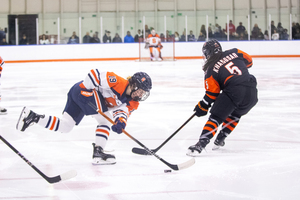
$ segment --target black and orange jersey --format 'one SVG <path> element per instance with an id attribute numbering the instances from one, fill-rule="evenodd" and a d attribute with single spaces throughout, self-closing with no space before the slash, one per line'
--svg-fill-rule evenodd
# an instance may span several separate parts
<path id="1" fill-rule="evenodd" d="M 246 53 L 238 49 L 235 48 L 222 52 L 222 55 L 219 60 L 215 62 L 214 66 L 209 68 L 208 69 L 205 74 L 205 80 L 204 84 L 206 91 L 205 95 L 203 99 L 210 105 L 215 101 L 220 92 L 229 86 L 240 85 L 248 81 L 250 75 L 248 70 L 252 65 L 252 57 Z"/>

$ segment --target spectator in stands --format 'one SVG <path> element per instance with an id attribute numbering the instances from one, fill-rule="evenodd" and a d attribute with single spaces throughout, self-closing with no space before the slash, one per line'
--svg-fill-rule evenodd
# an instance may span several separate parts
<path id="1" fill-rule="evenodd" d="M 255 24 L 252 30 L 252 40 L 257 40 L 258 38 L 259 33 L 259 29 L 258 24 Z"/>
<path id="2" fill-rule="evenodd" d="M 261 29 L 259 29 L 258 38 L 256 39 L 260 40 L 264 40 L 264 34 L 263 34 Z"/>
<path id="3" fill-rule="evenodd" d="M 3 38 L 6 38 L 6 34 L 3 30 L 3 29 L 0 28 L 0 40 L 1 42 Z"/>
<path id="4" fill-rule="evenodd" d="M 110 31 L 105 31 L 105 33 L 103 37 L 103 43 L 111 43 L 112 41 L 111 40 Z"/>
<path id="5" fill-rule="evenodd" d="M 244 32 L 242 32 L 238 35 L 237 33 L 237 38 L 235 39 L 240 40 L 247 40 L 247 39 L 244 34 Z"/>
<path id="6" fill-rule="evenodd" d="M 165 42 L 165 36 L 162 32 L 160 35 L 161 42 Z"/>
<path id="7" fill-rule="evenodd" d="M 116 37 L 114 37 L 112 42 L 115 43 L 122 43 L 122 39 L 120 37 L 118 33 L 116 33 L 115 36 Z"/>
<path id="8" fill-rule="evenodd" d="M 124 38 L 124 43 L 133 43 L 134 41 L 134 39 L 131 34 L 130 31 L 127 31 L 127 34 Z"/>
<path id="9" fill-rule="evenodd" d="M 143 39 L 143 35 L 140 29 L 138 29 L 138 31 L 134 38 L 134 42 L 139 42 L 140 38 L 142 40 Z"/>
<path id="10" fill-rule="evenodd" d="M 149 33 L 147 34 L 149 35 L 151 31 L 150 30 L 148 27 L 148 25 L 145 25 L 145 33 Z"/>
<path id="11" fill-rule="evenodd" d="M 0 41 L 0 45 L 8 45 L 7 41 L 6 43 L 6 38 L 2 38 L 2 41 Z"/>
<path id="12" fill-rule="evenodd" d="M 192 42 L 196 41 L 195 37 L 192 30 L 190 30 L 190 34 L 188 36 L 188 42 Z"/>
<path id="13" fill-rule="evenodd" d="M 274 21 L 272 19 L 271 24 L 271 36 L 274 32 L 275 29 L 276 31 L 276 26 L 274 25 Z"/>
<path id="14" fill-rule="evenodd" d="M 248 32 L 249 31 L 245 30 L 244 37 L 247 39 L 245 40 L 249 40 L 249 39 L 248 36 L 249 38 Z"/>
<path id="15" fill-rule="evenodd" d="M 294 36 L 295 41 L 296 40 L 300 40 L 300 29 L 296 29 L 296 34 Z"/>
<path id="16" fill-rule="evenodd" d="M 40 42 L 41 45 L 45 45 L 50 44 L 49 40 L 48 39 L 44 33 L 42 36 L 42 37 L 39 42 Z"/>
<path id="17" fill-rule="evenodd" d="M 23 35 L 20 41 L 19 40 L 19 45 L 28 45 L 29 43 L 27 39 L 27 38 L 26 34 L 23 34 Z"/>
<path id="18" fill-rule="evenodd" d="M 180 40 L 179 33 L 177 32 L 175 32 L 174 37 L 175 42 L 179 42 Z"/>
<path id="19" fill-rule="evenodd" d="M 206 30 L 205 25 L 201 25 L 200 31 L 205 38 L 206 38 Z M 200 37 L 200 34 L 199 35 Z"/>
<path id="20" fill-rule="evenodd" d="M 277 32 L 279 35 L 279 39 L 282 39 L 282 35 L 284 31 L 284 27 L 283 29 L 281 22 L 279 22 L 277 28 Z"/>
<path id="21" fill-rule="evenodd" d="M 264 35 L 264 40 L 269 40 L 270 38 L 269 39 L 269 34 L 268 30 L 265 30 Z"/>
<path id="22" fill-rule="evenodd" d="M 165 41 L 168 42 L 172 42 L 173 40 L 172 34 L 171 36 L 168 30 L 166 32 L 166 36 Z"/>
<path id="23" fill-rule="evenodd" d="M 215 25 L 214 38 L 218 40 L 222 40 L 222 36 L 223 32 L 221 28 L 222 27 L 218 25 L 220 24 L 217 24 Z"/>
<path id="24" fill-rule="evenodd" d="M 292 38 L 293 40 L 296 33 L 297 27 L 296 28 L 296 24 L 294 21 L 292 24 Z"/>
<path id="25" fill-rule="evenodd" d="M 239 26 L 236 28 L 236 32 L 238 35 L 239 37 L 242 32 L 244 35 L 245 30 L 246 30 L 242 23 L 243 22 L 239 22 Z"/>
<path id="26" fill-rule="evenodd" d="M 186 34 L 184 30 L 183 33 L 180 38 L 179 41 L 182 42 L 186 42 Z"/>
<path id="27" fill-rule="evenodd" d="M 289 34 L 287 33 L 287 29 L 284 29 L 282 35 L 281 36 L 281 40 L 288 40 L 289 38 Z"/>
<path id="28" fill-rule="evenodd" d="M 86 32 L 86 34 L 83 38 L 83 43 L 87 44 L 85 43 L 91 43 L 91 39 L 92 39 L 89 33 L 90 32 Z"/>
<path id="29" fill-rule="evenodd" d="M 272 35 L 272 40 L 279 40 L 279 34 L 278 34 L 276 29 L 275 29 L 273 34 Z"/>
<path id="30" fill-rule="evenodd" d="M 210 38 L 214 38 L 213 31 L 212 33 L 212 29 L 209 25 L 208 30 L 208 37 Z"/>
<path id="31" fill-rule="evenodd" d="M 91 37 L 91 43 L 100 43 L 101 42 L 98 36 L 98 32 L 95 32 L 93 35 L 92 39 Z"/>
<path id="32" fill-rule="evenodd" d="M 79 37 L 77 36 L 75 30 L 72 35 L 69 39 L 68 44 L 79 44 Z"/>
<path id="33" fill-rule="evenodd" d="M 236 31 L 235 26 L 232 22 L 232 20 L 230 20 L 229 23 L 229 35 L 232 36 L 234 32 L 235 34 Z M 225 28 L 226 34 L 227 32 L 227 23 Z"/>
<path id="34" fill-rule="evenodd" d="M 198 37 L 197 41 L 205 41 L 206 39 L 205 34 L 204 36 L 202 32 L 200 32 Z"/>

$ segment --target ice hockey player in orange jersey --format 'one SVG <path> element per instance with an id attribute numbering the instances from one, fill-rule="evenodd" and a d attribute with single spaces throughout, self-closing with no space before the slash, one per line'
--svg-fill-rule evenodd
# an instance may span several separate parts
<path id="1" fill-rule="evenodd" d="M 150 94 L 152 84 L 150 76 L 144 72 L 138 72 L 129 78 L 125 79 L 112 72 L 105 71 L 101 72 L 97 69 L 92 69 L 87 75 L 84 80 L 77 83 L 69 90 L 67 102 L 64 109 L 61 119 L 55 116 L 40 115 L 25 107 L 24 107 L 22 111 L 16 127 L 17 130 L 24 131 L 31 125 L 36 123 L 49 130 L 65 133 L 70 132 L 74 126 L 80 123 L 84 116 L 89 115 L 96 119 L 98 124 L 95 130 L 95 143 L 93 143 L 93 164 L 112 164 L 116 163 L 115 155 L 103 153 L 105 146 L 111 132 L 111 130 L 119 134 L 120 134 L 127 124 L 127 120 L 134 110 L 137 110 L 140 101 L 145 101 Z M 115 121 L 115 125 L 111 125 L 111 123 L 96 111 L 95 107 Z"/>
<path id="2" fill-rule="evenodd" d="M 161 40 L 158 34 L 157 35 L 154 29 L 152 29 L 151 34 L 149 34 L 147 39 L 146 40 L 146 48 L 148 48 L 149 46 L 150 56 L 151 61 L 156 61 L 154 60 L 160 61 L 164 60 L 163 59 L 161 55 L 161 50 L 163 47 L 161 43 Z"/>
<path id="3" fill-rule="evenodd" d="M 247 114 L 257 103 L 257 85 L 256 78 L 247 71 L 253 65 L 251 56 L 241 50 L 234 48 L 223 52 L 220 43 L 214 39 L 207 42 L 203 46 L 202 51 L 205 57 L 206 61 L 203 67 L 203 70 L 205 74 L 205 80 L 204 84 L 206 91 L 204 97 L 194 108 L 195 113 L 198 117 L 206 115 L 211 106 L 210 112 L 211 114 L 201 133 L 199 141 L 194 145 L 189 147 L 188 150 L 187 155 L 192 156 L 199 156 L 202 151 L 214 136 L 217 132 L 219 126 L 222 122 L 222 127 L 214 142 L 214 150 L 225 145 L 224 139 L 232 132 L 239 122 L 242 116 Z"/>

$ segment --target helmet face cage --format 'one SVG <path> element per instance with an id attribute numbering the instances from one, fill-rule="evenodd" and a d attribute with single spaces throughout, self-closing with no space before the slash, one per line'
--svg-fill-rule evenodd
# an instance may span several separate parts
<path id="1" fill-rule="evenodd" d="M 154 29 L 152 29 L 151 33 L 154 37 L 156 34 L 156 33 Z"/>
<path id="2" fill-rule="evenodd" d="M 217 40 L 213 39 L 205 43 L 204 44 L 202 50 L 204 57 L 205 55 L 206 60 L 207 60 L 215 54 L 220 53 L 218 52 L 222 52 L 222 48 L 220 44 Z"/>
<path id="3" fill-rule="evenodd" d="M 141 96 L 137 96 L 132 99 L 135 101 L 142 101 L 146 100 L 149 96 L 150 95 L 150 91 L 152 88 L 152 82 L 150 76 L 144 72 L 136 72 L 131 78 L 131 83 L 134 89 L 132 90 L 131 94 L 136 92 L 140 89 L 143 90 L 143 94 Z"/>

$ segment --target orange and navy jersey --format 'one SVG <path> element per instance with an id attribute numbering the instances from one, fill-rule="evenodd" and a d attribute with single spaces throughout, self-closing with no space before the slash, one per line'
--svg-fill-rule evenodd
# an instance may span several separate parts
<path id="1" fill-rule="evenodd" d="M 2 70 L 3 70 L 2 66 L 4 65 L 4 61 L 0 55 L 0 78 L 1 76 Z"/>
<path id="2" fill-rule="evenodd" d="M 126 95 L 126 91 L 129 85 L 129 81 L 119 76 L 112 72 L 100 72 L 96 69 L 92 69 L 88 74 L 84 80 L 82 84 L 84 85 L 86 89 L 93 89 L 97 91 L 105 100 L 107 108 L 113 108 L 113 114 L 114 118 L 121 117 L 125 118 L 127 120 L 131 113 L 138 108 L 139 102 L 135 101 L 134 102 L 130 96 Z"/>
<path id="3" fill-rule="evenodd" d="M 149 47 L 157 47 L 161 42 L 161 40 L 158 34 L 155 34 L 154 36 L 151 34 L 149 34 L 147 40 L 148 44 L 149 42 Z"/>
<path id="4" fill-rule="evenodd" d="M 209 105 L 215 101 L 220 92 L 229 86 L 240 85 L 248 81 L 250 75 L 247 69 L 252 66 L 253 62 L 252 61 L 252 57 L 246 53 L 238 49 L 235 48 L 222 52 L 222 55 L 219 60 L 215 62 L 214 66 L 209 68 L 206 72 L 204 85 L 206 90 L 206 95 L 205 93 L 204 99 Z"/>

